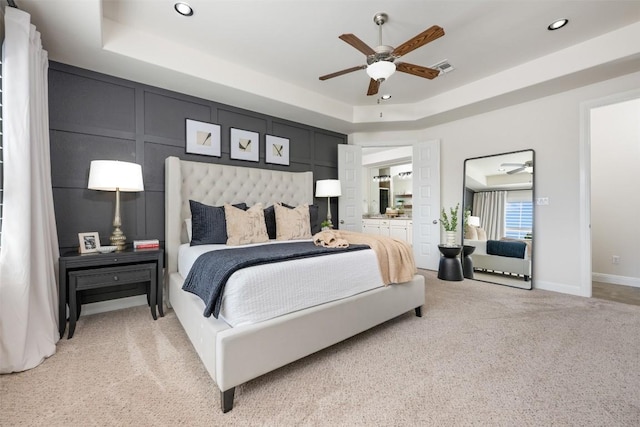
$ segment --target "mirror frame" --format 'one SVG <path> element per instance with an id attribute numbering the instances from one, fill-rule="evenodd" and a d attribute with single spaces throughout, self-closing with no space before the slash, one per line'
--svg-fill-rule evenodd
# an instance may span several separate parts
<path id="1" fill-rule="evenodd" d="M 535 236 L 535 208 L 536 204 L 535 185 L 536 167 L 535 150 L 531 149 L 525 149 L 523 150 L 513 151 L 464 159 L 463 178 L 462 215 L 462 222 L 461 245 L 463 248 L 463 252 L 460 256 L 466 279 L 507 286 L 529 290 L 533 289 L 534 254 L 534 246 L 532 241 L 530 253 L 530 269 L 531 273 L 528 282 L 518 276 L 518 281 L 514 280 L 512 284 L 506 277 L 504 282 L 486 280 L 466 277 L 469 275 L 464 265 L 465 259 L 464 255 L 466 222 L 465 213 L 467 208 L 467 170 L 469 161 L 525 153 L 530 153 L 533 170 L 531 174 L 532 224 L 532 236 Z M 525 283 L 529 286 L 520 286 L 520 283 Z M 471 254 L 469 259 L 473 260 L 473 254 Z"/>

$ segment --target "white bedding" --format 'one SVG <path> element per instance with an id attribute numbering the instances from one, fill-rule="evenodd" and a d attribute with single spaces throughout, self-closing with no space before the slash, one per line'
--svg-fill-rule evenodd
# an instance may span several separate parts
<path id="1" fill-rule="evenodd" d="M 220 318 L 233 327 L 255 323 L 331 301 L 342 299 L 372 289 L 383 286 L 375 252 L 371 250 L 361 250 L 332 255 L 307 258 L 255 266 L 239 270 L 230 277 L 225 287 L 220 314 Z M 178 270 L 182 277 L 186 277 L 195 260 L 203 253 L 214 250 L 222 250 L 238 247 L 223 245 L 206 245 L 192 246 L 183 243 L 178 250 Z M 265 244 L 286 244 L 291 241 L 271 241 Z"/>

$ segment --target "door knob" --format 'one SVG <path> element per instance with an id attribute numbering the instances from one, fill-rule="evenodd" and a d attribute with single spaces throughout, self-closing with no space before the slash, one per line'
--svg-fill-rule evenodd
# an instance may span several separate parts
<path id="1" fill-rule="evenodd" d="M 433 224 L 437 224 L 439 222 L 437 220 L 433 220 Z"/>
<path id="2" fill-rule="evenodd" d="M 345 223 L 344 220 L 340 220 L 339 222 L 340 224 L 344 224 Z"/>

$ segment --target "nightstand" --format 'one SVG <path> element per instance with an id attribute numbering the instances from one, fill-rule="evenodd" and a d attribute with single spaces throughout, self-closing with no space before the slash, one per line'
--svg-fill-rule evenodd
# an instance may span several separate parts
<path id="1" fill-rule="evenodd" d="M 72 337 L 75 330 L 75 324 L 80 312 L 81 302 L 78 298 L 78 292 L 84 290 L 125 285 L 135 283 L 149 282 L 149 286 L 147 294 L 152 318 L 157 320 L 156 309 L 163 317 L 163 263 L 164 251 L 160 249 L 148 249 L 138 250 L 128 249 L 123 251 L 106 254 L 95 253 L 81 254 L 70 252 L 59 257 L 59 332 L 62 339 L 66 328 L 66 307 L 68 301 L 69 307 L 69 327 L 68 340 Z"/>
<path id="2" fill-rule="evenodd" d="M 440 259 L 438 273 L 438 279 L 450 281 L 460 281 L 464 280 L 462 265 L 458 256 L 461 252 L 463 247 L 459 246 L 437 245 L 442 255 Z"/>

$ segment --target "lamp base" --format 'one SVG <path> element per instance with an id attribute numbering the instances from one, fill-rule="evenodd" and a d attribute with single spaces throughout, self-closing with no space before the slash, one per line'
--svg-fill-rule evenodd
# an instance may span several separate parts
<path id="1" fill-rule="evenodd" d="M 116 246 L 116 251 L 121 251 L 125 249 L 126 239 L 126 237 L 119 227 L 115 227 L 112 234 L 110 238 L 110 241 L 112 246 Z"/>
<path id="2" fill-rule="evenodd" d="M 331 210 L 330 197 L 327 197 L 327 215 L 326 220 L 329 224 L 329 226 L 332 230 L 333 228 L 332 217 Z"/>

